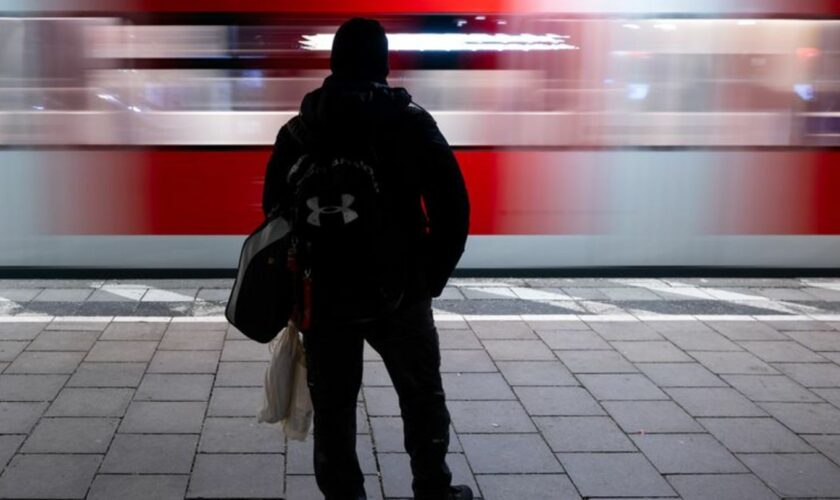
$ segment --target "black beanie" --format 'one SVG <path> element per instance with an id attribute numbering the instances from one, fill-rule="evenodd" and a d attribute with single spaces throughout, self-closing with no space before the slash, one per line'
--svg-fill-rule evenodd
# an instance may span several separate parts
<path id="1" fill-rule="evenodd" d="M 340 78 L 356 80 L 368 80 L 384 82 L 389 72 L 388 61 L 388 43 L 384 28 L 376 20 L 360 18 L 352 18 L 340 26 L 335 35 L 333 42 L 330 62 L 332 73 Z"/>

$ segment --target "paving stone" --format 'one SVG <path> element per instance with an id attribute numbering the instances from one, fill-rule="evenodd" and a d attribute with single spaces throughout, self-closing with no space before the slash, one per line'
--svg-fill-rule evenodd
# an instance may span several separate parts
<path id="1" fill-rule="evenodd" d="M 184 498 L 189 478 L 187 475 L 134 475 L 100 474 L 94 479 L 87 500 L 108 500 L 118 498 L 122 500 L 144 500 L 148 499 L 163 500 L 180 500 Z"/>
<path id="2" fill-rule="evenodd" d="M 537 330 L 537 334 L 549 348 L 556 350 L 609 350 L 613 348 L 610 345 L 593 331 L 555 330 Z"/>
<path id="3" fill-rule="evenodd" d="M 75 289 L 71 288 L 62 289 L 58 288 L 47 288 L 42 291 L 31 300 L 34 302 L 83 302 L 92 293 L 92 289 L 87 289 L 79 288 Z"/>
<path id="4" fill-rule="evenodd" d="M 22 435 L 0 435 L 0 472 L 4 468 L 24 440 L 28 436 Z"/>
<path id="5" fill-rule="evenodd" d="M 161 350 L 221 350 L 225 341 L 225 331 L 203 331 L 199 330 L 193 331 L 179 331 L 168 331 L 163 337 L 158 348 Z M 262 349 L 268 349 L 263 344 Z"/>
<path id="6" fill-rule="evenodd" d="M 497 369 L 488 355 L 486 351 L 472 350 L 446 350 L 441 352 L 441 372 L 495 372 Z"/>
<path id="7" fill-rule="evenodd" d="M 182 289 L 170 289 L 166 290 L 162 289 L 149 289 L 141 299 L 144 302 L 193 302 L 198 292 L 198 289 Z"/>
<path id="8" fill-rule="evenodd" d="M 742 349 L 737 344 L 709 328 L 708 331 L 668 331 L 662 332 L 662 335 L 681 349 L 688 351 L 739 351 Z"/>
<path id="9" fill-rule="evenodd" d="M 717 374 L 774 374 L 778 373 L 775 369 L 752 354 L 745 352 L 693 352 L 690 354 L 711 371 Z"/>
<path id="10" fill-rule="evenodd" d="M 471 328 L 480 339 L 513 339 L 524 340 L 537 339 L 536 335 L 527 323 L 523 321 L 469 321 Z"/>
<path id="11" fill-rule="evenodd" d="M 804 435 L 803 438 L 811 445 L 837 464 L 840 464 L 840 435 Z"/>
<path id="12" fill-rule="evenodd" d="M 571 372 L 576 374 L 587 373 L 636 373 L 638 370 L 620 354 L 615 351 L 570 350 L 569 350 L 567 351 L 555 351 L 556 355 Z"/>
<path id="13" fill-rule="evenodd" d="M 443 373 L 442 378 L 447 400 L 507 400 L 516 398 L 500 373 Z"/>
<path id="14" fill-rule="evenodd" d="M 632 435 L 633 440 L 639 448 L 662 474 L 689 473 L 728 473 L 747 472 L 745 467 L 725 448 L 716 441 L 710 434 L 662 434 L 654 435 Z"/>
<path id="15" fill-rule="evenodd" d="M 469 330 L 470 328 L 468 322 L 462 318 L 456 318 L 442 319 L 439 315 L 439 311 L 434 311 L 436 329 L 441 330 Z"/>
<path id="16" fill-rule="evenodd" d="M 539 301 L 554 301 L 573 300 L 558 287 L 535 287 L 531 288 L 527 287 L 512 287 L 511 289 L 516 296 L 524 300 Z"/>
<path id="17" fill-rule="evenodd" d="M 19 354 L 16 358 L 4 371 L 5 374 L 72 374 L 85 356 L 84 352 L 52 352 L 26 351 Z"/>
<path id="18" fill-rule="evenodd" d="M 505 299 L 515 299 L 519 297 L 507 286 L 490 287 L 480 286 L 471 286 L 469 287 L 463 287 L 459 289 L 467 300 L 482 300 Z"/>
<path id="19" fill-rule="evenodd" d="M 284 456 L 279 454 L 224 454 L 220 455 L 210 454 L 201 454 L 196 457 L 195 467 L 188 487 L 187 498 L 206 498 L 210 497 L 239 498 L 278 498 L 282 496 L 284 488 L 283 476 Z"/>
<path id="20" fill-rule="evenodd" d="M 411 486 L 412 476 L 408 455 L 404 453 L 390 453 L 381 455 L 380 461 L 382 470 L 383 489 L 387 498 L 400 497 L 407 498 L 413 497 Z M 447 464 L 452 472 L 454 484 L 466 484 L 472 488 L 475 493 L 478 489 L 463 454 L 451 454 L 446 457 Z"/>
<path id="21" fill-rule="evenodd" d="M 661 387 L 725 387 L 726 383 L 720 378 L 697 363 L 644 363 L 636 366 L 656 384 Z"/>
<path id="22" fill-rule="evenodd" d="M 135 396 L 135 400 L 148 401 L 209 401 L 213 380 L 213 376 L 208 374 L 148 374 L 143 378 Z"/>
<path id="23" fill-rule="evenodd" d="M 525 474 L 523 475 L 481 475 L 475 476 L 486 500 L 508 500 L 514 498 L 572 500 L 581 498 L 573 485 L 566 475 L 558 474 L 545 474 L 533 475 Z"/>
<path id="24" fill-rule="evenodd" d="M 121 434 L 117 433 L 100 469 L 100 473 L 169 474 L 186 474 L 190 473 L 198 439 L 198 435 L 179 434 L 175 435 L 131 434 Z"/>
<path id="25" fill-rule="evenodd" d="M 38 335 L 32 343 L 26 349 L 30 351 L 75 351 L 86 352 L 92 347 L 99 334 L 98 332 L 80 331 L 44 331 Z"/>
<path id="26" fill-rule="evenodd" d="M 584 389 L 580 387 L 514 387 L 514 391 L 520 399 L 530 415 L 553 416 L 573 416 L 606 415 L 603 410 L 592 396 Z"/>
<path id="27" fill-rule="evenodd" d="M 543 316 L 526 316 L 522 317 L 528 325 L 536 332 L 545 331 L 555 331 L 559 330 L 566 331 L 591 331 L 588 325 L 583 321 L 572 316 L 555 319 L 550 319 Z"/>
<path id="28" fill-rule="evenodd" d="M 363 387 L 364 397 L 368 413 L 372 416 L 396 416 L 400 415 L 400 411 L 398 401 L 398 397 L 393 387 Z"/>
<path id="29" fill-rule="evenodd" d="M 610 401 L 602 403 L 604 407 L 626 433 L 682 433 L 703 432 L 703 428 L 688 414 L 671 401 Z"/>
<path id="30" fill-rule="evenodd" d="M 833 388 L 840 387 L 840 366 L 830 363 L 779 363 L 774 365 L 794 380 L 807 387 L 824 388 Z M 10 373 L 8 368 L 5 373 Z"/>
<path id="31" fill-rule="evenodd" d="M 0 362 L 0 373 L 2 373 L 8 365 L 10 363 Z"/>
<path id="32" fill-rule="evenodd" d="M 286 474 L 314 474 L 313 461 L 313 439 L 311 433 L 306 436 L 305 441 L 287 440 L 286 447 Z"/>
<path id="33" fill-rule="evenodd" d="M 477 432 L 496 433 L 536 432 L 536 429 L 520 403 L 516 401 L 448 401 L 447 406 L 450 413 L 452 422 L 457 432 L 464 433 L 473 433 Z"/>
<path id="34" fill-rule="evenodd" d="M 799 434 L 840 434 L 840 410 L 826 403 L 761 403 L 761 407 L 789 428 Z"/>
<path id="35" fill-rule="evenodd" d="M 509 385 L 516 386 L 569 386 L 578 385 L 578 383 L 568 370 L 558 361 L 501 361 L 496 364 Z"/>
<path id="36" fill-rule="evenodd" d="M 265 344 L 261 344 L 253 341 L 225 341 L 221 356 L 221 361 L 270 361 L 270 353 L 268 348 Z"/>
<path id="37" fill-rule="evenodd" d="M 836 364 L 840 365 L 840 352 L 822 352 L 821 355 Z"/>
<path id="38" fill-rule="evenodd" d="M 556 358 L 550 349 L 543 343 L 537 340 L 485 340 L 483 343 L 488 353 L 494 360 L 506 361 L 543 360 L 554 360 Z"/>
<path id="39" fill-rule="evenodd" d="M 163 336 L 169 322 L 112 322 L 107 327 L 100 338 L 102 340 L 124 340 L 147 341 L 159 341 Z"/>
<path id="40" fill-rule="evenodd" d="M 645 400 L 668 399 L 666 395 L 643 375 L 639 374 L 585 374 L 578 377 L 582 384 L 597 400 Z"/>
<path id="41" fill-rule="evenodd" d="M 562 472 L 562 468 L 546 444 L 538 434 L 470 434 L 460 436 L 467 458 L 475 473 L 553 473 Z"/>
<path id="42" fill-rule="evenodd" d="M 787 340 L 786 336 L 763 323 L 755 321 L 710 321 L 706 323 L 720 333 L 731 340 L 738 341 L 763 340 Z"/>
<path id="43" fill-rule="evenodd" d="M 24 340 L 28 341 L 33 339 L 44 329 L 47 324 L 46 322 L 11 322 L 9 323 L 0 323 L 0 340 Z"/>
<path id="44" fill-rule="evenodd" d="M 484 349 L 476 336 L 472 331 L 468 330 L 442 329 L 438 329 L 440 349 L 444 350 L 451 349 Z"/>
<path id="45" fill-rule="evenodd" d="M 67 387 L 138 387 L 145 371 L 146 364 L 141 362 L 125 363 L 93 362 L 82 362 L 67 383 Z"/>
<path id="46" fill-rule="evenodd" d="M 767 362 L 824 362 L 825 358 L 816 354 L 793 341 L 749 341 L 740 343 L 743 347 L 763 360 Z"/>
<path id="47" fill-rule="evenodd" d="M 84 361 L 95 362 L 146 362 L 151 360 L 157 346 L 157 341 L 98 341 L 93 346 Z"/>
<path id="48" fill-rule="evenodd" d="M 68 379 L 68 375 L 21 375 L 5 374 L 0 376 L 0 401 L 50 401 L 54 399 L 65 383 Z"/>
<path id="49" fill-rule="evenodd" d="M 13 361 L 27 346 L 30 343 L 26 341 L 0 341 L 0 361 L 9 362 Z"/>
<path id="50" fill-rule="evenodd" d="M 741 453 L 772 453 L 795 452 L 813 452 L 812 448 L 804 441 L 772 418 L 705 418 L 700 420 L 703 426 L 727 448 L 732 452 Z"/>
<path id="51" fill-rule="evenodd" d="M 840 332 L 834 331 L 795 331 L 793 332 L 787 332 L 787 335 L 806 347 L 816 352 L 827 351 L 840 351 Z"/>
<path id="52" fill-rule="evenodd" d="M 691 319 L 681 320 L 657 320 L 645 321 L 644 323 L 659 333 L 664 334 L 677 333 L 716 334 L 713 330 L 704 323 L 698 320 Z"/>
<path id="53" fill-rule="evenodd" d="M 117 418 L 47 418 L 41 419 L 24 444 L 21 450 L 22 453 L 97 453 L 104 454 L 107 450 L 119 422 Z"/>
<path id="54" fill-rule="evenodd" d="M 0 302 L 6 301 L 17 302 L 29 302 L 43 290 L 39 288 L 31 289 L 23 288 L 4 288 L 0 290 Z"/>
<path id="55" fill-rule="evenodd" d="M 691 415 L 697 417 L 734 417 L 767 416 L 763 410 L 731 388 L 669 388 L 664 390 L 681 406 Z"/>
<path id="56" fill-rule="evenodd" d="M 234 388 L 224 387 L 217 387 L 213 389 L 209 405 L 208 416 L 255 416 L 261 408 L 264 396 L 264 389 L 260 387 L 238 387 Z"/>
<path id="57" fill-rule="evenodd" d="M 752 474 L 734 474 L 724 475 L 720 474 L 700 475 L 668 475 L 668 480 L 684 500 L 706 500 L 712 498 L 716 500 L 777 500 L 777 496 Z"/>
<path id="58" fill-rule="evenodd" d="M 48 455 L 19 455 L 13 458 L 0 479 L 0 498 L 84 498 L 101 461 L 101 455 L 77 455 L 69 454 L 63 455 L 52 454 Z M 49 474 L 49 480 L 44 480 L 45 472 Z"/>
<path id="59" fill-rule="evenodd" d="M 48 406 L 48 403 L 38 402 L 0 402 L 0 434 L 27 434 L 31 430 Z"/>
<path id="60" fill-rule="evenodd" d="M 372 417 L 370 420 L 377 453 L 398 453 L 405 452 L 404 443 L 404 435 L 402 419 L 398 417 Z M 448 451 L 451 453 L 459 453 L 463 451 L 454 430 L 454 427 L 450 426 L 450 437 Z"/>
<path id="61" fill-rule="evenodd" d="M 286 478 L 286 494 L 285 498 L 288 500 L 322 500 L 323 496 L 318 489 L 314 475 L 288 475 Z M 373 475 L 368 475 L 364 476 L 366 495 L 368 500 L 383 500 L 382 489 L 378 477 Z"/>
<path id="62" fill-rule="evenodd" d="M 102 417 L 120 417 L 125 413 L 134 391 L 133 389 L 119 388 L 63 388 L 46 413 L 47 416 Z"/>
<path id="63" fill-rule="evenodd" d="M 611 343 L 613 347 L 622 354 L 630 361 L 635 363 L 640 362 L 689 362 L 693 360 L 668 341 L 619 341 Z"/>
<path id="64" fill-rule="evenodd" d="M 276 425 L 256 422 L 255 418 L 216 418 L 210 417 L 205 420 L 199 444 L 199 452 L 204 453 L 283 453 L 285 449 L 284 436 L 280 425 Z"/>
<path id="65" fill-rule="evenodd" d="M 122 433 L 197 433 L 201 432 L 206 406 L 206 402 L 160 402 L 134 401 L 130 405 L 118 430 Z"/>
<path id="66" fill-rule="evenodd" d="M 226 332 L 233 328 L 226 320 L 215 320 L 208 318 L 189 318 L 189 321 L 182 321 L 177 318 L 173 318 L 173 320 L 168 324 L 167 333 L 186 331 L 222 331 Z"/>
<path id="67" fill-rule="evenodd" d="M 88 302 L 135 302 L 139 301 L 149 288 L 143 287 L 132 288 L 126 287 L 104 287 L 94 291 L 87 299 Z"/>
<path id="68" fill-rule="evenodd" d="M 382 386 L 387 387 L 394 386 L 392 382 L 383 361 L 365 361 L 363 364 L 363 385 L 368 386 Z"/>
<path id="69" fill-rule="evenodd" d="M 802 289 L 802 291 L 814 297 L 820 301 L 829 301 L 834 302 L 840 300 L 840 290 L 822 288 L 812 287 Z"/>
<path id="70" fill-rule="evenodd" d="M 813 392 L 826 401 L 830 403 L 839 408 L 840 408 L 840 389 L 814 389 Z"/>
<path id="71" fill-rule="evenodd" d="M 608 287 L 598 289 L 605 294 L 609 300 L 624 301 L 645 301 L 643 300 L 652 301 L 661 300 L 661 297 L 650 291 L 642 288 L 628 287 Z"/>
<path id="72" fill-rule="evenodd" d="M 561 290 L 572 299 L 577 301 L 580 300 L 608 300 L 607 295 L 600 290 L 595 288 L 583 287 L 562 287 Z"/>
<path id="73" fill-rule="evenodd" d="M 258 386 L 263 387 L 265 372 L 270 363 L 266 362 L 221 362 L 218 366 L 218 371 L 216 375 L 215 382 L 215 386 Z"/>
<path id="74" fill-rule="evenodd" d="M 151 361 L 147 371 L 149 373 L 215 373 L 219 360 L 219 351 L 157 351 Z"/>
<path id="75" fill-rule="evenodd" d="M 784 497 L 832 497 L 837 495 L 840 490 L 840 468 L 819 454 L 743 454 L 738 457 L 760 478 L 777 493 Z"/>
<path id="76" fill-rule="evenodd" d="M 573 453 L 557 455 L 572 481 L 584 497 L 627 496 L 641 497 L 670 496 L 675 494 L 669 485 L 640 453 Z"/>
<path id="77" fill-rule="evenodd" d="M 800 331 L 818 331 L 820 330 L 831 331 L 832 329 L 831 325 L 822 321 L 810 320 L 764 320 L 763 322 L 772 328 L 781 332 Z"/>
<path id="78" fill-rule="evenodd" d="M 637 340 L 663 340 L 662 336 L 656 332 L 653 328 L 642 322 L 622 322 L 588 322 L 591 328 L 608 341 Z"/>
<path id="79" fill-rule="evenodd" d="M 602 452 L 635 451 L 636 449 L 634 445 L 609 417 L 590 417 L 536 417 L 534 421 L 552 450 L 556 452 Z"/>
<path id="80" fill-rule="evenodd" d="M 754 402 L 821 402 L 820 398 L 810 391 L 783 375 L 724 375 L 723 378 L 736 389 Z"/>

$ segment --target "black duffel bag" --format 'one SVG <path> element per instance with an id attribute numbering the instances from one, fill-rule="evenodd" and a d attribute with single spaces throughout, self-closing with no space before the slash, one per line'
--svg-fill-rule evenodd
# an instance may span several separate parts
<path id="1" fill-rule="evenodd" d="M 291 228 L 289 222 L 282 217 L 271 215 L 250 235 L 246 238 L 241 251 L 237 275 L 225 312 L 228 321 L 249 338 L 261 343 L 268 343 L 288 324 L 294 305 L 294 277 L 287 264 L 288 251 L 291 245 Z"/>

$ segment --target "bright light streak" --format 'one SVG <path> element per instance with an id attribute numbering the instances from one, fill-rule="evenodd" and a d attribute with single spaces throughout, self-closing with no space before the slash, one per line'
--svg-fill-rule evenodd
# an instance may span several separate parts
<path id="1" fill-rule="evenodd" d="M 627 85 L 627 98 L 631 100 L 642 100 L 646 99 L 649 94 L 650 86 L 649 84 L 640 84 L 632 83 Z"/>
<path id="2" fill-rule="evenodd" d="M 478 20 L 484 20 L 487 18 L 484 16 L 476 16 L 475 19 Z"/>
<path id="3" fill-rule="evenodd" d="M 452 33 L 438 34 L 416 33 L 387 34 L 390 51 L 532 51 L 575 50 L 579 48 L 568 43 L 568 36 L 553 34 L 536 35 L 530 34 L 513 35 L 509 34 L 466 34 Z M 303 49 L 317 51 L 327 51 L 331 50 L 334 34 L 316 34 L 314 35 L 304 35 L 300 43 Z"/>
<path id="4" fill-rule="evenodd" d="M 753 20 L 740 20 L 736 22 L 738 25 L 745 26 L 756 25 L 757 23 L 757 21 Z"/>
<path id="5" fill-rule="evenodd" d="M 621 26 L 628 29 L 637 30 L 641 29 L 641 26 L 637 24 L 627 23 L 629 24 L 624 24 Z"/>
<path id="6" fill-rule="evenodd" d="M 127 109 L 134 112 L 139 113 L 141 112 L 141 109 L 139 107 L 135 106 L 128 106 L 128 108 Z"/>
<path id="7" fill-rule="evenodd" d="M 805 102 L 812 101 L 815 97 L 815 93 L 813 85 L 809 84 L 795 84 L 793 88 L 795 93 Z"/>
<path id="8" fill-rule="evenodd" d="M 461 27 L 467 24 L 468 22 L 469 21 L 462 19 L 460 19 L 456 21 L 456 23 L 457 27 Z"/>
<path id="9" fill-rule="evenodd" d="M 677 28 L 677 26 L 673 24 L 667 23 L 663 24 L 658 24 L 654 25 L 654 29 L 659 29 L 665 31 L 675 31 Z"/>

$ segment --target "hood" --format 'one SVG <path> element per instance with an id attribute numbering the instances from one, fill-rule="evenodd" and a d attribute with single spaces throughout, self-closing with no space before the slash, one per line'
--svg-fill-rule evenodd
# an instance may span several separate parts
<path id="1" fill-rule="evenodd" d="M 332 75 L 326 79 L 321 87 L 307 94 L 303 99 L 300 110 L 300 117 L 309 140 L 328 140 L 338 142 L 352 142 L 364 138 L 399 117 L 411 102 L 411 95 L 403 88 L 390 87 L 386 84 L 377 82 L 341 80 Z"/>

